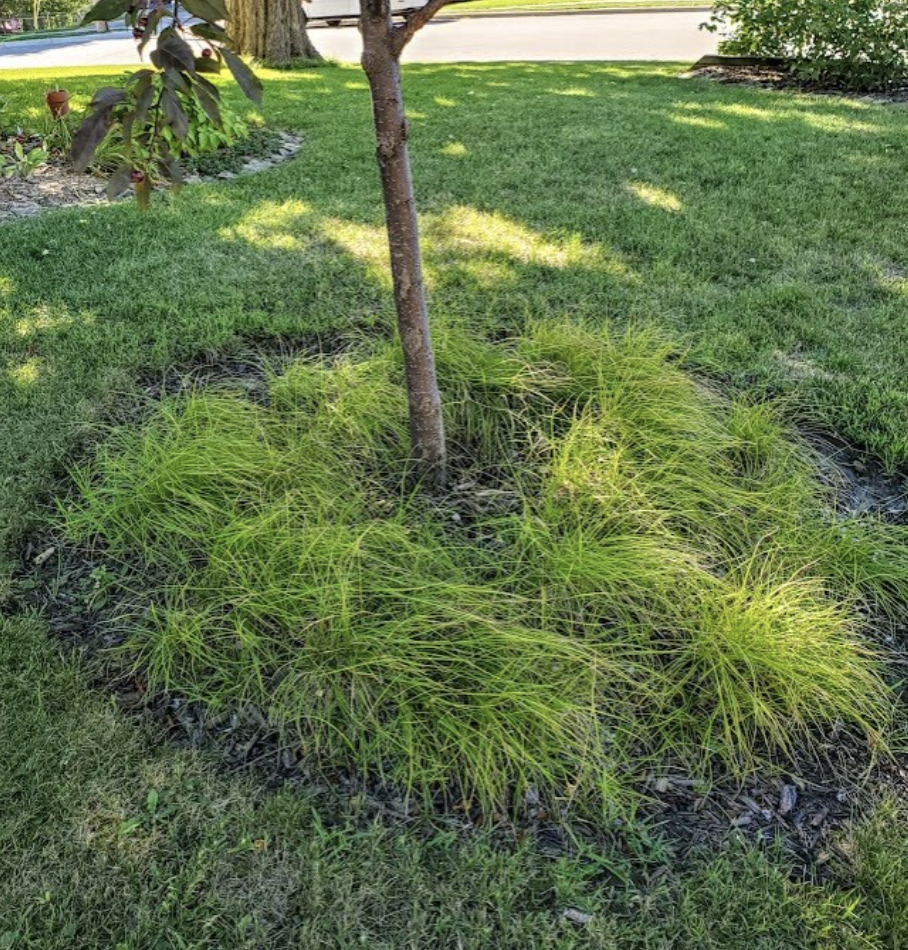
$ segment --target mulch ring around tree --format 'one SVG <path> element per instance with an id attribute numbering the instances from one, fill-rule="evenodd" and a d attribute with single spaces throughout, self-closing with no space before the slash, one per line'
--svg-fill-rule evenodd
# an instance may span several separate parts
<path id="1" fill-rule="evenodd" d="M 77 174 L 62 156 L 56 154 L 50 156 L 46 164 L 40 166 L 24 177 L 0 178 L 0 222 L 32 217 L 53 209 L 73 207 L 88 207 L 108 203 L 107 179 L 104 175 L 87 173 Z M 191 184 L 229 180 L 266 170 L 296 157 L 302 147 L 302 136 L 284 132 L 275 132 L 273 136 L 273 144 L 266 155 L 244 154 L 242 142 L 231 150 L 236 160 L 229 163 L 234 170 L 225 169 L 211 174 L 202 174 L 191 171 L 185 175 L 184 184 Z M 0 154 L 11 157 L 16 139 L 12 138 L 0 142 Z M 40 138 L 24 142 L 27 149 L 40 146 Z M 116 200 L 131 196 L 131 191 L 119 195 Z"/>
<path id="2" fill-rule="evenodd" d="M 795 76 L 783 61 L 769 58 L 728 57 L 710 56 L 699 61 L 688 71 L 682 74 L 682 78 L 698 78 L 728 84 L 736 84 L 780 91 L 800 92 L 818 95 L 835 96 L 845 96 L 885 104 L 908 103 L 908 78 L 882 91 L 857 93 L 833 84 L 806 81 Z"/>
<path id="3" fill-rule="evenodd" d="M 150 691 L 144 679 L 118 651 L 128 637 L 128 618 L 135 610 L 123 588 L 109 582 L 112 578 L 139 577 L 139 567 L 114 559 L 100 547 L 76 545 L 47 530 L 31 538 L 20 553 L 19 602 L 8 609 L 36 609 L 65 648 L 83 658 L 97 688 L 112 693 L 124 714 L 166 742 L 211 752 L 226 770 L 250 772 L 267 787 L 287 785 L 335 800 L 357 799 L 369 816 L 406 826 L 426 814 L 461 831 L 493 825 L 505 836 L 529 832 L 544 853 L 556 856 L 575 854 L 578 843 L 597 845 L 621 839 L 621 826 L 596 826 L 569 812 L 554 813 L 530 791 L 514 814 L 483 815 L 459 804 L 456 789 L 440 789 L 432 801 L 409 797 L 377 778 L 324 770 L 302 754 L 301 745 L 254 707 L 217 711 L 173 692 Z M 867 813 L 887 793 L 908 801 L 908 755 L 874 752 L 864 737 L 838 723 L 814 734 L 814 753 L 738 781 L 723 773 L 719 764 L 711 781 L 687 773 L 680 764 L 668 762 L 640 782 L 641 814 L 681 856 L 702 846 L 717 847 L 736 835 L 761 844 L 776 843 L 788 855 L 799 878 L 824 878 L 838 855 L 837 837 L 848 821 Z M 239 392 L 254 401 L 267 399 L 267 377 L 301 356 L 342 351 L 336 340 L 327 338 L 305 345 L 269 343 L 228 356 L 212 352 L 206 360 L 141 379 L 137 397 L 120 406 L 113 423 L 138 423 L 158 400 L 205 388 Z M 908 485 L 833 439 L 811 438 L 820 460 L 819 478 L 835 486 L 841 515 L 868 514 L 896 523 L 908 523 Z M 897 621 L 870 618 L 867 631 L 892 655 L 908 656 L 908 619 Z M 464 514 L 490 504 L 480 482 L 464 483 L 438 503 Z M 73 486 L 63 482 L 59 496 L 64 499 Z"/>

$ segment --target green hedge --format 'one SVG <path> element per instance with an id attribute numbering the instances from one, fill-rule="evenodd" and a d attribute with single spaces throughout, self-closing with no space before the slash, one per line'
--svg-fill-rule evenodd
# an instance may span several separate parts
<path id="1" fill-rule="evenodd" d="M 837 84 L 856 91 L 884 88 L 908 77 L 908 5 L 902 0 L 718 0 L 709 29 L 727 34 L 720 47 L 722 52 L 735 55 L 784 56 L 794 58 L 796 74 L 803 79 Z"/>

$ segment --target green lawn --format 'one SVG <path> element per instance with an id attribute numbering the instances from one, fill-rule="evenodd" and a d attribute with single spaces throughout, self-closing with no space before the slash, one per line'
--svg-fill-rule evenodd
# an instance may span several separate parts
<path id="1" fill-rule="evenodd" d="M 905 110 L 863 102 L 782 94 L 677 79 L 676 67 L 582 65 L 410 66 L 405 74 L 433 312 L 492 330 L 561 316 L 622 325 L 651 321 L 689 343 L 688 364 L 735 390 L 783 395 L 791 414 L 831 428 L 895 467 L 908 462 L 908 255 Z M 371 822 L 368 803 L 338 804 L 326 794 L 265 791 L 250 777 L 224 777 L 199 754 L 156 744 L 150 731 L 135 728 L 47 638 L 38 619 L 13 616 L 0 620 L 0 948 L 52 948 L 528 947 L 753 948 L 891 948 L 908 942 L 905 892 L 907 819 L 886 812 L 841 848 L 852 860 L 834 860 L 834 885 L 792 884 L 785 860 L 735 846 L 660 870 L 666 853 L 646 839 L 563 862 L 546 859 L 527 841 L 512 849 L 453 827 L 396 828 Z M 193 188 L 142 215 L 131 204 L 69 211 L 0 227 L 0 528 L 7 556 L 45 514 L 54 480 L 82 450 L 110 409 L 133 398 L 136 376 L 253 337 L 307 338 L 339 328 L 388 326 L 392 320 L 365 81 L 354 68 L 324 68 L 305 73 L 268 73 L 265 114 L 273 123 L 305 131 L 304 156 L 279 170 L 229 184 Z M 5 121 L 37 121 L 44 87 L 57 73 L 0 73 Z M 65 77 L 78 105 L 101 78 L 84 71 Z M 584 929 L 560 919 L 565 906 L 596 914 Z"/>
<path id="2" fill-rule="evenodd" d="M 709 5 L 700 0 L 468 0 L 468 2 L 459 3 L 444 12 L 456 14 L 490 11 L 558 11 L 624 9 L 630 8 L 645 9 L 672 8 L 689 7 L 693 9 L 707 9 Z"/>

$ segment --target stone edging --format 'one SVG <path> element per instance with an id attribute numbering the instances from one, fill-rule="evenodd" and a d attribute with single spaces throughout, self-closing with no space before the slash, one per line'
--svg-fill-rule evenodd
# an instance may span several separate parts
<path id="1" fill-rule="evenodd" d="M 40 167 L 25 179 L 0 179 L 0 223 L 35 217 L 40 214 L 60 208 L 86 207 L 109 203 L 106 193 L 107 182 L 86 174 L 76 174 L 63 165 L 50 164 Z M 223 171 L 216 175 L 188 174 L 183 182 L 188 185 L 226 181 L 268 170 L 295 158 L 302 148 L 303 140 L 301 135 L 279 131 L 281 143 L 275 151 L 266 158 L 248 158 L 238 173 Z M 130 189 L 114 200 L 125 200 L 132 194 Z"/>

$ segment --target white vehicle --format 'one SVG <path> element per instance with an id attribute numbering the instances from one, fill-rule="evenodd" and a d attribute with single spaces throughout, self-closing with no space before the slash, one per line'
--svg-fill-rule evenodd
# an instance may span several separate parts
<path id="1" fill-rule="evenodd" d="M 360 14 L 359 0 L 306 0 L 303 5 L 303 10 L 308 22 L 325 22 L 329 25 L 339 25 L 342 21 L 358 18 Z M 391 0 L 391 11 L 393 15 L 405 17 L 425 5 L 426 0 Z"/>

